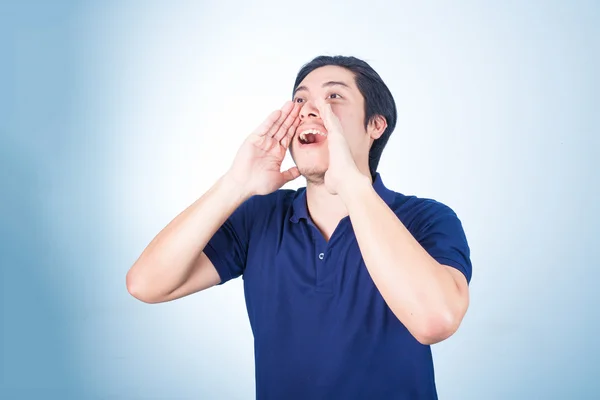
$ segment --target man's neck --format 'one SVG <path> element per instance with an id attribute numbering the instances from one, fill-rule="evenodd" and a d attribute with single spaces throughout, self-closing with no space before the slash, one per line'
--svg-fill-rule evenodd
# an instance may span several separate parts
<path id="1" fill-rule="evenodd" d="M 308 183 L 306 191 L 307 195 L 307 204 L 308 212 L 312 220 L 326 239 L 329 240 L 340 221 L 342 219 L 348 215 L 347 209 L 340 196 L 330 194 L 324 184 L 320 184 Z"/>

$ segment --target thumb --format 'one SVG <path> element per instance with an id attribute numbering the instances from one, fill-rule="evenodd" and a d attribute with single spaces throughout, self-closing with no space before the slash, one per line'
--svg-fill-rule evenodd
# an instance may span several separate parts
<path id="1" fill-rule="evenodd" d="M 300 175 L 300 171 L 299 173 L 298 167 L 294 166 L 294 167 L 282 172 L 283 180 L 284 180 L 284 184 L 289 182 L 299 177 Z"/>

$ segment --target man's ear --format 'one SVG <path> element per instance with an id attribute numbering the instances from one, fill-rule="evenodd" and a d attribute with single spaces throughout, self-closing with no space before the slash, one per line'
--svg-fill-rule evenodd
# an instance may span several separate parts
<path id="1" fill-rule="evenodd" d="M 387 128 L 387 122 L 384 116 L 380 115 L 374 115 L 368 125 L 367 130 L 370 137 L 374 140 L 379 139 Z"/>

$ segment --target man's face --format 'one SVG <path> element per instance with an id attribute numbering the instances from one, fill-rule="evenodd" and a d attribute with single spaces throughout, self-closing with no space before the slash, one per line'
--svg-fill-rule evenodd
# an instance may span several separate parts
<path id="1" fill-rule="evenodd" d="M 352 73 L 344 68 L 336 66 L 326 66 L 314 70 L 301 82 L 294 95 L 294 102 L 300 103 L 302 107 L 299 116 L 301 121 L 290 146 L 290 153 L 301 174 L 311 183 L 322 183 L 329 164 L 328 144 L 324 124 L 319 112 L 315 105 L 315 101 L 320 98 L 331 104 L 332 110 L 340 121 L 343 128 L 344 134 L 355 160 L 360 167 L 359 163 L 368 163 L 368 154 L 372 140 L 364 128 L 364 99 L 357 87 Z M 311 132 L 304 136 L 306 131 Z"/>

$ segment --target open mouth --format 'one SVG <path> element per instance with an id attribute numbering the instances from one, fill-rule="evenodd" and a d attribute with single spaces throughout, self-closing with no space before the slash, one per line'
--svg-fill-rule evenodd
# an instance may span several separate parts
<path id="1" fill-rule="evenodd" d="M 304 145 L 317 144 L 324 142 L 327 138 L 327 134 L 317 129 L 306 129 L 301 132 L 298 136 L 299 142 Z"/>

